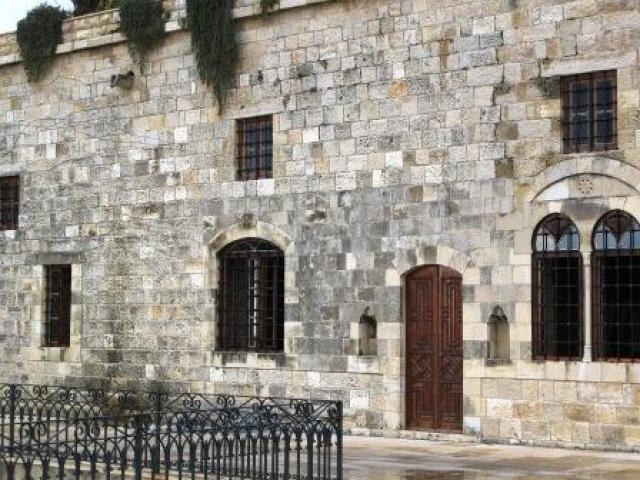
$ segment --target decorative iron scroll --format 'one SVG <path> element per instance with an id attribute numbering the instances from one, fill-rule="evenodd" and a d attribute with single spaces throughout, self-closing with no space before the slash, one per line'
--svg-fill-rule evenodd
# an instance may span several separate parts
<path id="1" fill-rule="evenodd" d="M 90 478 L 133 477 L 169 478 L 174 475 L 207 478 L 233 477 L 259 479 L 342 479 L 342 402 L 183 393 L 174 395 L 165 393 L 97 390 L 28 385 L 0 384 L 0 479 Z"/>

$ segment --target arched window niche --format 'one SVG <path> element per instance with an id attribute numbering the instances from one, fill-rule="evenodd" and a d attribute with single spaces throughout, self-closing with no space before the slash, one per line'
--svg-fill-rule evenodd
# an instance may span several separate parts
<path id="1" fill-rule="evenodd" d="M 501 306 L 496 305 L 488 319 L 488 336 L 489 340 L 488 344 L 486 364 L 491 365 L 507 364 L 511 362 L 510 357 L 510 335 L 508 319 Z"/>
<path id="2" fill-rule="evenodd" d="M 583 348 L 583 264 L 580 252 L 580 236 L 575 224 L 563 214 L 550 214 L 539 223 L 534 233 L 532 241 L 533 254 L 532 259 L 532 355 L 534 359 L 565 360 L 578 360 L 582 358 Z"/>
<path id="3" fill-rule="evenodd" d="M 232 242 L 220 250 L 217 255 L 219 274 L 218 299 L 217 303 L 218 311 L 217 347 L 224 351 L 280 352 L 284 350 L 284 253 L 279 247 L 265 240 L 257 238 L 247 238 Z"/>
<path id="4" fill-rule="evenodd" d="M 592 308 L 592 339 L 594 360 L 635 361 L 640 360 L 640 224 L 632 215 L 620 210 L 614 210 L 605 214 L 597 223 L 593 231 L 592 278 L 593 293 Z"/>

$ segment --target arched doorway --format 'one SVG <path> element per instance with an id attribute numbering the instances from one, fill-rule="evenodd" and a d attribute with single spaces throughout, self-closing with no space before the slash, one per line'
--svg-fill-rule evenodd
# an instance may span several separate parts
<path id="1" fill-rule="evenodd" d="M 406 429 L 458 432 L 462 431 L 462 390 L 463 370 L 462 301 L 462 277 L 458 272 L 446 267 L 434 265 L 421 267 L 411 272 L 406 278 Z"/>

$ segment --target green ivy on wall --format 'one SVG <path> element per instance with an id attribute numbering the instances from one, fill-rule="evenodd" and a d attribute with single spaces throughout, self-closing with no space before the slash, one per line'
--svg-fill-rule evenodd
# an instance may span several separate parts
<path id="1" fill-rule="evenodd" d="M 73 0 L 74 9 L 73 12 L 74 16 L 84 15 L 104 10 L 119 8 L 120 0 Z"/>
<path id="2" fill-rule="evenodd" d="M 186 24 L 191 32 L 191 39 L 200 78 L 204 83 L 212 88 L 217 101 L 219 112 L 222 108 L 225 92 L 233 86 L 239 55 L 236 34 L 236 27 L 233 15 L 233 0 L 187 0 L 187 17 Z"/>
<path id="3" fill-rule="evenodd" d="M 120 0 L 100 0 L 99 10 L 105 10 L 118 8 L 120 5 Z"/>
<path id="4" fill-rule="evenodd" d="M 67 16 L 66 12 L 57 7 L 41 4 L 28 12 L 25 18 L 19 21 L 17 27 L 17 39 L 25 71 L 30 82 L 36 82 L 42 78 L 53 62 L 58 43 L 62 42 L 63 34 L 62 29 L 63 21 Z"/>
<path id="5" fill-rule="evenodd" d="M 141 71 L 143 71 L 148 52 L 159 45 L 164 37 L 165 31 L 165 24 L 167 16 L 163 8 L 161 0 L 120 0 L 120 27 L 121 31 L 128 41 L 129 51 L 133 60 L 138 64 Z"/>
<path id="6" fill-rule="evenodd" d="M 263 14 L 266 13 L 275 7 L 279 2 L 279 0 L 260 0 L 261 11 Z"/>
<path id="7" fill-rule="evenodd" d="M 101 0 L 73 0 L 74 9 L 73 14 L 76 16 L 83 15 L 91 13 L 98 11 Z"/>

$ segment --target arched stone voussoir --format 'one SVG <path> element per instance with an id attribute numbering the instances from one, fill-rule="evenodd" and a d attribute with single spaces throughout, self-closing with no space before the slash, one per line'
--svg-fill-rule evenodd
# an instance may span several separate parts
<path id="1" fill-rule="evenodd" d="M 266 222 L 258 221 L 251 225 L 246 225 L 241 223 L 237 223 L 224 228 L 219 229 L 215 232 L 205 241 L 209 249 L 213 251 L 218 251 L 232 242 L 246 238 L 258 238 L 269 241 L 280 248 L 286 253 L 292 249 L 294 244 L 290 236 L 280 228 Z"/>
<path id="2" fill-rule="evenodd" d="M 452 269 L 463 275 L 471 261 L 470 256 L 458 250 L 446 245 L 439 244 L 435 246 L 420 245 L 413 250 L 407 250 L 397 253 L 394 261 L 394 265 L 399 275 L 404 276 L 414 269 L 426 265 L 441 265 Z"/>
<path id="3" fill-rule="evenodd" d="M 535 201 L 539 196 L 543 192 L 555 184 L 567 178 L 588 174 L 613 178 L 624 184 L 628 185 L 636 191 L 640 191 L 640 169 L 628 164 L 612 158 L 594 155 L 595 156 L 588 156 L 571 158 L 554 165 L 546 169 L 540 173 L 533 179 L 529 193 L 525 197 L 525 202 Z"/>

